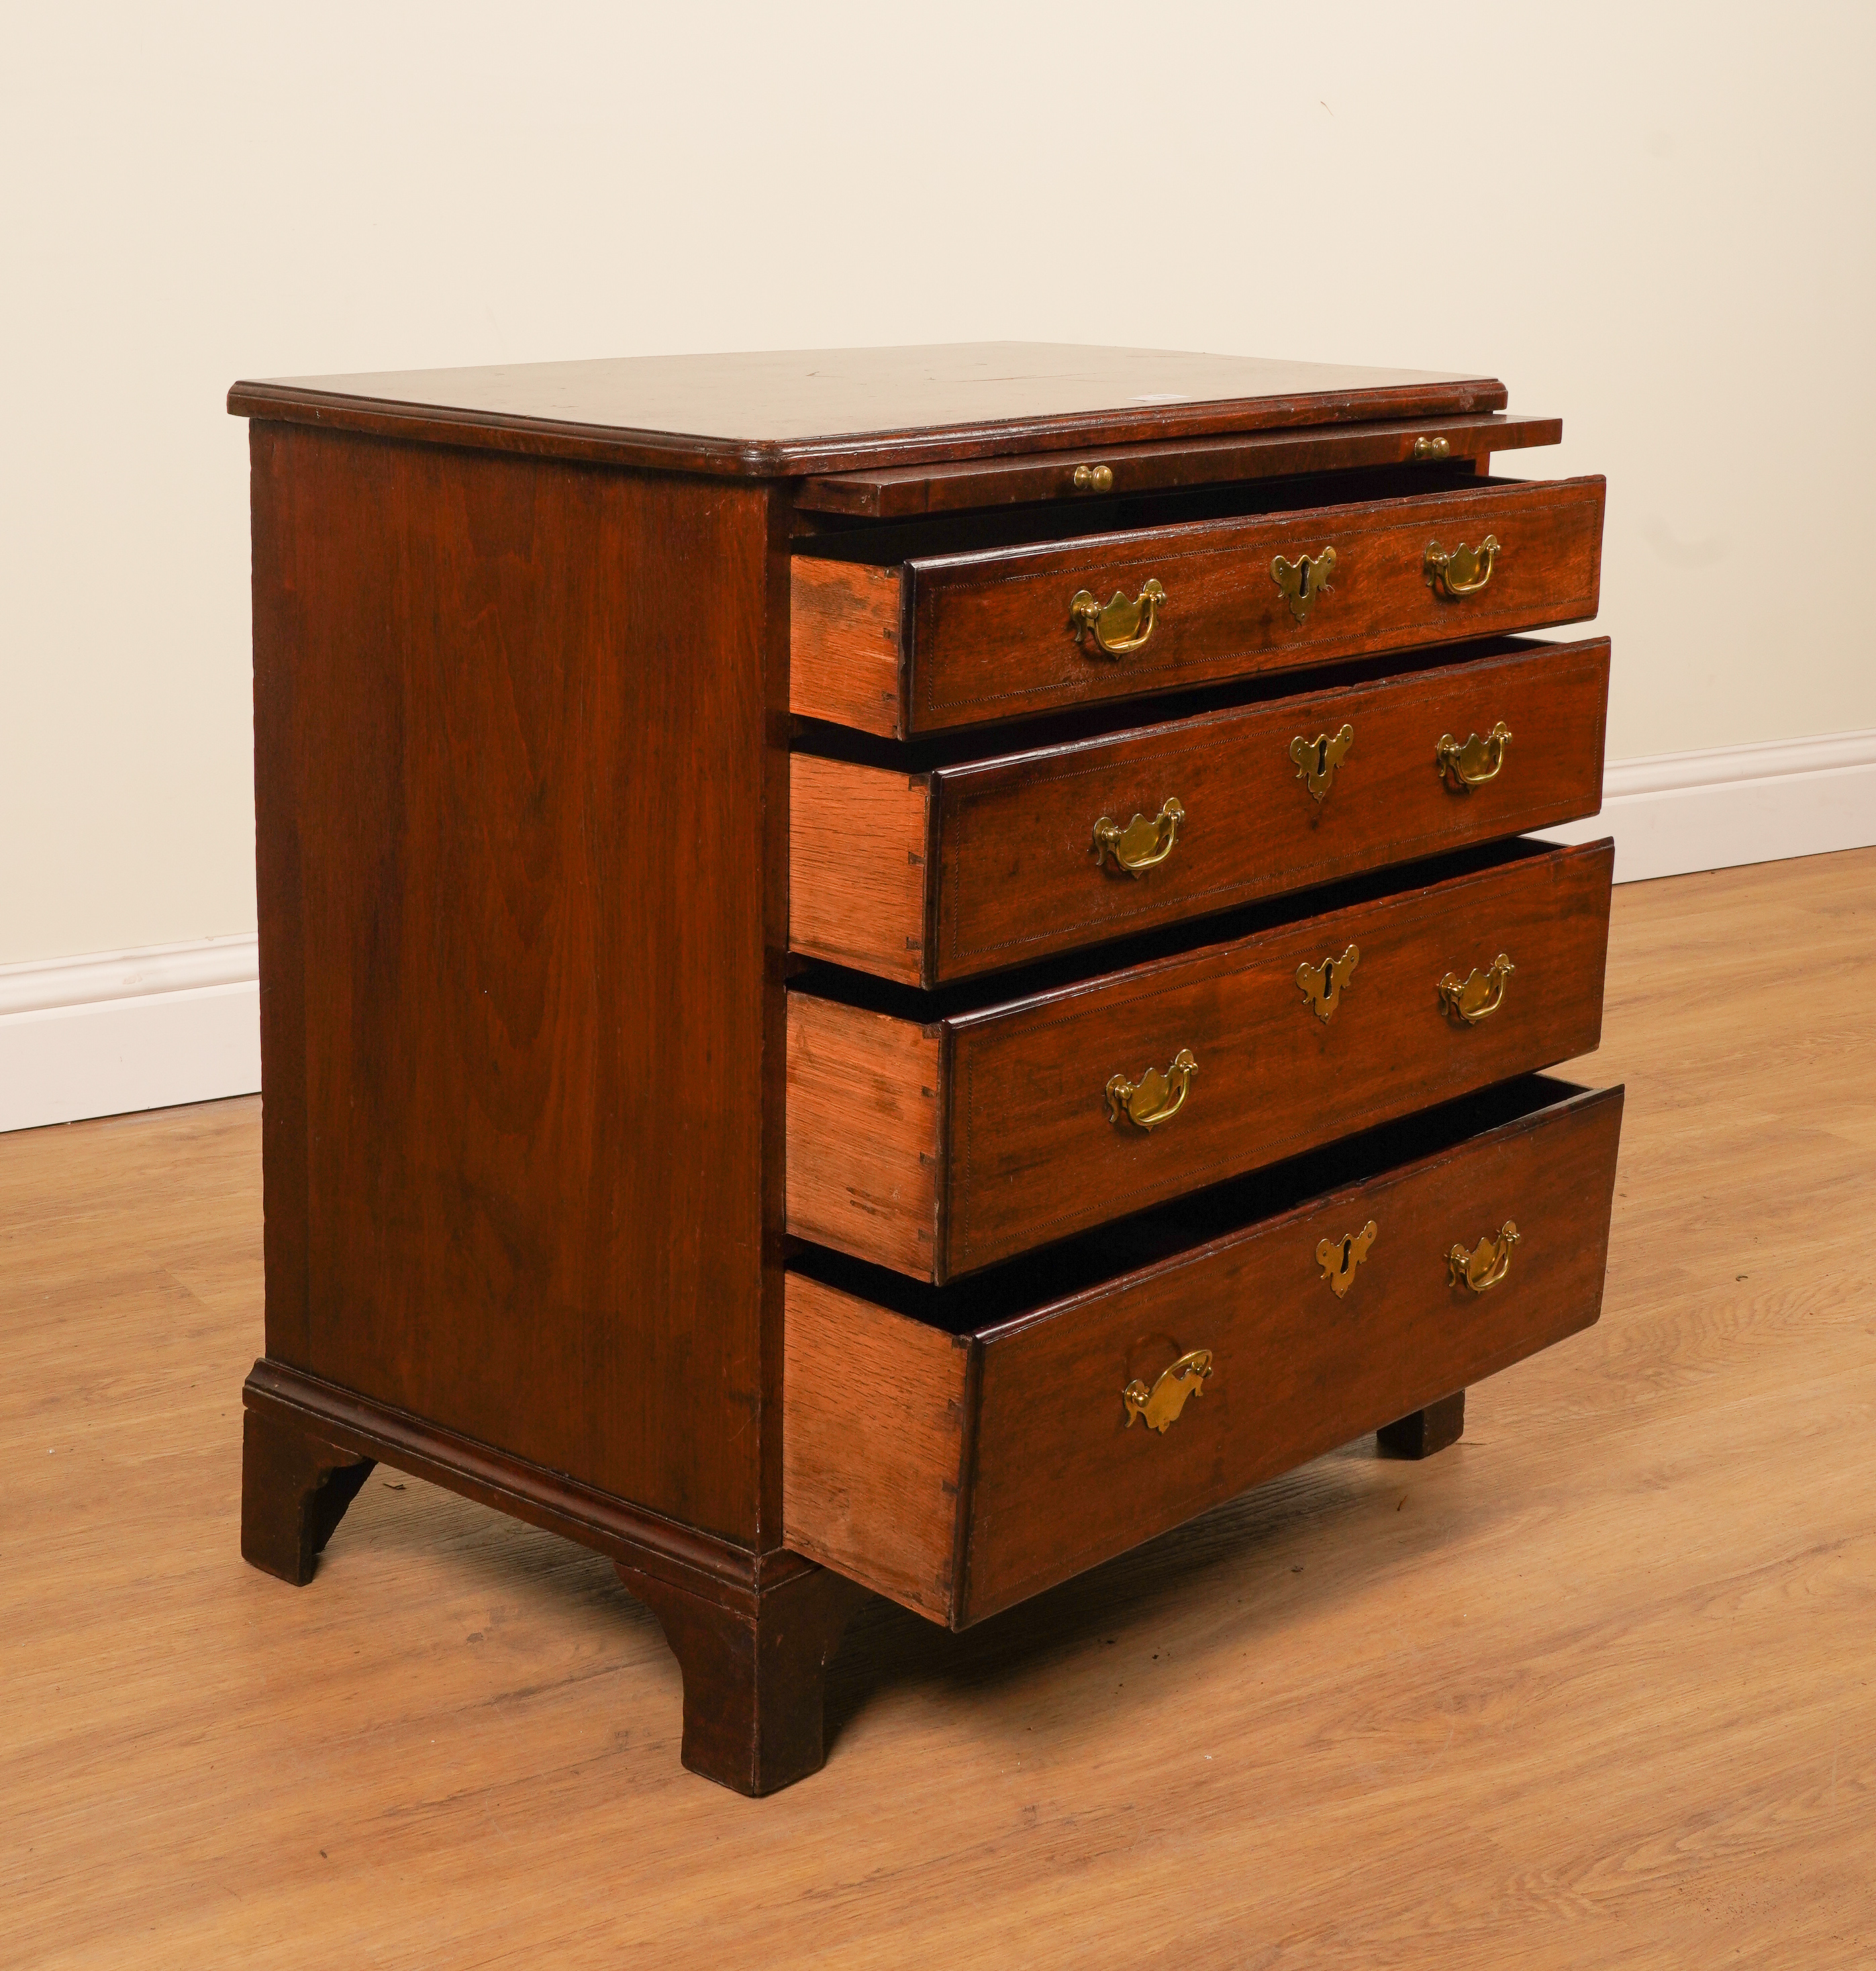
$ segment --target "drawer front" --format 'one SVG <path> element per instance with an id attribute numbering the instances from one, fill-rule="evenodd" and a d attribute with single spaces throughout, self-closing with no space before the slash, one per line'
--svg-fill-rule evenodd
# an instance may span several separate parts
<path id="1" fill-rule="evenodd" d="M 795 709 L 878 731 L 919 734 L 1343 660 L 1366 653 L 1461 640 L 1588 619 L 1597 613 L 1604 490 L 1601 477 L 1470 490 L 1095 536 L 1071 542 L 912 560 L 895 572 L 839 563 L 797 564 L 793 637 L 803 693 Z M 1451 563 L 1444 580 L 1428 578 L 1428 555 L 1480 549 L 1488 536 L 1498 544 L 1489 564 Z"/>
<path id="2" fill-rule="evenodd" d="M 1606 842 L 1536 853 L 1518 852 L 1473 873 L 1410 888 L 1064 989 L 926 1025 L 794 993 L 790 1007 L 787 1184 L 790 1231 L 938 1282 L 1421 1108 L 1594 1049 L 1600 1032 L 1613 851 Z M 1447 979 L 1464 989 L 1463 1012 L 1440 989 Z"/>
<path id="3" fill-rule="evenodd" d="M 917 777 L 797 755 L 791 786 L 790 941 L 796 950 L 928 987 L 1395 863 L 1593 815 L 1600 806 L 1610 647 L 1601 639 L 1473 661 Z"/>
<path id="4" fill-rule="evenodd" d="M 1095 1289 L 975 1333 L 954 1335 L 814 1280 L 791 1275 L 787 1288 L 783 1510 L 786 1543 L 940 1621 L 962 1627 L 1123 1550 L 1260 1481 L 1472 1383 L 1596 1321 L 1601 1306 L 1623 1096 L 1617 1089 L 1568 1096 L 1402 1168 L 1349 1186 Z M 1122 1393 L 1136 1383 L 1152 1394 L 1171 1365 L 1202 1349 L 1212 1370 L 1168 1419 L 1177 1384 L 1136 1422 Z M 1328 1264 L 1371 1224 L 1374 1230 L 1338 1292 Z"/>

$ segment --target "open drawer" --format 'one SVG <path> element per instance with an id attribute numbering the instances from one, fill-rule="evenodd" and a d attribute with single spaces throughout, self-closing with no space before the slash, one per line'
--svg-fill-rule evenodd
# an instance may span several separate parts
<path id="1" fill-rule="evenodd" d="M 1513 842 L 1320 892 L 1301 914 L 1261 908 L 1219 924 L 1214 940 L 1159 956 L 1106 953 L 1111 969 L 1060 982 L 1033 970 L 995 993 L 981 986 L 929 995 L 839 975 L 805 975 L 790 987 L 787 1012 L 786 1206 L 788 1231 L 937 1284 L 1436 1103 L 1591 1051 L 1600 1038 L 1614 852 L 1608 841 L 1562 849 Z"/>
<path id="2" fill-rule="evenodd" d="M 1552 826 L 1595 813 L 1601 805 L 1610 645 L 1601 640 L 1485 644 L 1457 661 L 1203 711 L 1167 722 L 910 771 L 796 751 L 790 767 L 790 937 L 792 950 L 926 988 L 1444 851 Z"/>
<path id="3" fill-rule="evenodd" d="M 1601 1308 L 1624 1093 L 1534 1078 L 1503 1086 L 1095 1236 L 1067 1253 L 1021 1262 L 966 1285 L 933 1290 L 822 1253 L 799 1258 L 787 1282 L 783 1500 L 786 1545 L 938 1621 L 959 1628 L 1118 1553 L 1256 1483 L 1468 1386 L 1595 1321 Z"/>
<path id="4" fill-rule="evenodd" d="M 1374 652 L 1459 641 L 1589 619 L 1598 609 L 1605 483 L 1600 477 L 1549 481 L 1471 481 L 1443 491 L 1352 500 L 1330 477 L 1282 488 L 1240 490 L 1242 500 L 1288 500 L 1287 507 L 1105 532 L 934 552 L 920 545 L 948 539 L 937 523 L 821 537 L 792 562 L 790 704 L 796 714 L 898 738 L 1266 673 L 1308 668 Z"/>

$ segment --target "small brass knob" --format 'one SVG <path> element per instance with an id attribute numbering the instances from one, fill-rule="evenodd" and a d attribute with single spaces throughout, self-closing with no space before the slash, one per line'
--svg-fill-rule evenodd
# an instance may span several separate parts
<path id="1" fill-rule="evenodd" d="M 1085 464 L 1075 468 L 1073 477 L 1073 484 L 1076 492 L 1106 494 L 1113 490 L 1114 477 L 1112 468 L 1106 464 L 1091 466 Z"/>
<path id="2" fill-rule="evenodd" d="M 1412 456 L 1415 461 L 1444 460 L 1451 456 L 1451 442 L 1444 435 L 1419 437 L 1415 440 Z"/>

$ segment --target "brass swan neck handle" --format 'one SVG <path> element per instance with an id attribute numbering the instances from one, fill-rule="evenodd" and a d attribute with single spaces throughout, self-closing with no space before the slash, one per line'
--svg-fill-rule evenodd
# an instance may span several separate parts
<path id="1" fill-rule="evenodd" d="M 1485 972 L 1475 969 L 1462 981 L 1456 972 L 1448 972 L 1438 982 L 1437 989 L 1444 1008 L 1469 1025 L 1476 1025 L 1500 1008 L 1503 1002 L 1506 981 L 1516 968 L 1507 956 L 1501 951 Z"/>
<path id="2" fill-rule="evenodd" d="M 1127 1383 L 1122 1393 L 1126 1412 L 1126 1429 L 1138 1417 L 1144 1420 L 1148 1429 L 1163 1435 L 1180 1416 L 1189 1395 L 1203 1395 L 1204 1382 L 1213 1374 L 1212 1350 L 1201 1349 L 1187 1352 L 1159 1374 L 1150 1390 L 1144 1380 L 1136 1378 Z"/>
<path id="3" fill-rule="evenodd" d="M 1159 608 L 1168 601 L 1165 589 L 1156 578 L 1145 581 L 1135 601 L 1129 602 L 1122 591 L 1118 591 L 1105 606 L 1093 593 L 1083 588 L 1070 600 L 1070 612 L 1077 643 L 1091 633 L 1096 648 L 1102 654 L 1114 658 L 1137 651 L 1147 644 L 1156 627 Z"/>
<path id="4" fill-rule="evenodd" d="M 1167 1073 L 1151 1068 L 1137 1083 L 1116 1072 L 1106 1084 L 1105 1093 L 1110 1121 L 1119 1123 L 1123 1114 L 1138 1128 L 1149 1132 L 1174 1118 L 1183 1106 L 1198 1065 L 1190 1049 L 1181 1049 Z"/>
<path id="5" fill-rule="evenodd" d="M 1438 770 L 1448 784 L 1461 793 L 1491 781 L 1502 771 L 1506 750 L 1513 735 L 1503 722 L 1498 722 L 1483 738 L 1474 731 L 1461 743 L 1450 733 L 1443 734 L 1435 746 Z"/>
<path id="6" fill-rule="evenodd" d="M 1506 1219 L 1497 1235 L 1485 1235 L 1469 1253 L 1463 1244 L 1454 1243 L 1448 1254 L 1451 1284 L 1456 1287 L 1463 1283 L 1475 1293 L 1483 1293 L 1503 1281 L 1508 1272 L 1512 1248 L 1521 1238 L 1514 1221 Z"/>
<path id="7" fill-rule="evenodd" d="M 1093 832 L 1096 853 L 1104 861 L 1111 853 L 1116 867 L 1135 877 L 1168 860 L 1177 842 L 1179 828 L 1185 818 L 1185 810 L 1177 798 L 1168 797 L 1158 816 L 1149 819 L 1137 813 L 1124 828 L 1105 815 L 1096 822 Z"/>
<path id="8" fill-rule="evenodd" d="M 1430 542 L 1423 557 L 1423 578 L 1435 594 L 1459 599 L 1482 591 L 1490 582 L 1497 558 L 1503 550 L 1495 536 L 1487 533 L 1475 549 L 1462 542 L 1449 552 L 1442 550 L 1437 540 Z"/>

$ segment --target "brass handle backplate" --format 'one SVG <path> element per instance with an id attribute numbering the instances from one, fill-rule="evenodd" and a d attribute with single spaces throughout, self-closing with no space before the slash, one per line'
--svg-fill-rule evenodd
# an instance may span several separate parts
<path id="1" fill-rule="evenodd" d="M 1144 583 L 1136 601 L 1131 602 L 1119 591 L 1105 606 L 1089 590 L 1079 591 L 1071 600 L 1070 614 L 1078 643 L 1086 633 L 1092 633 L 1096 647 L 1105 656 L 1119 656 L 1138 650 L 1148 643 L 1156 626 L 1158 608 L 1167 601 L 1166 590 L 1157 579 L 1150 578 Z"/>
<path id="2" fill-rule="evenodd" d="M 1435 592 L 1453 598 L 1462 598 L 1482 591 L 1490 582 L 1501 548 L 1494 535 L 1487 534 L 1475 549 L 1462 542 L 1449 552 L 1442 551 L 1436 540 L 1428 544 L 1423 561 L 1423 578 Z"/>
<path id="3" fill-rule="evenodd" d="M 1122 1391 L 1129 1429 L 1135 1418 L 1142 1418 L 1149 1429 L 1164 1434 L 1179 1417 L 1189 1394 L 1203 1394 L 1204 1382 L 1213 1374 L 1212 1350 L 1203 1349 L 1190 1351 L 1160 1373 L 1150 1390 L 1145 1381 L 1137 1378 L 1129 1382 Z"/>
<path id="4" fill-rule="evenodd" d="M 1516 969 L 1506 955 L 1500 952 L 1485 972 L 1474 968 L 1464 981 L 1454 972 L 1448 972 L 1438 982 L 1438 992 L 1444 1008 L 1470 1025 L 1476 1025 L 1498 1009 L 1503 1002 L 1506 980 Z"/>
<path id="5" fill-rule="evenodd" d="M 1299 967 L 1295 978 L 1300 991 L 1318 1018 L 1326 1023 L 1333 1018 L 1340 1005 L 1343 990 L 1360 961 L 1359 947 L 1352 943 L 1339 958 L 1330 957 L 1315 966 L 1305 963 Z"/>
<path id="6" fill-rule="evenodd" d="M 1112 468 L 1106 464 L 1090 465 L 1084 464 L 1074 468 L 1072 481 L 1074 490 L 1077 492 L 1106 494 L 1113 489 L 1114 477 Z"/>
<path id="7" fill-rule="evenodd" d="M 1118 1124 L 1123 1114 L 1138 1128 L 1149 1132 L 1176 1116 L 1184 1104 L 1197 1064 L 1190 1049 L 1181 1049 L 1167 1073 L 1151 1068 L 1135 1083 L 1117 1072 L 1107 1081 L 1105 1091 L 1110 1120 Z"/>
<path id="8" fill-rule="evenodd" d="M 1345 1297 L 1353 1286 L 1356 1266 L 1365 1259 L 1377 1236 L 1379 1227 L 1370 1219 L 1358 1233 L 1345 1235 L 1340 1241 L 1325 1239 L 1319 1243 L 1314 1253 L 1326 1280 L 1338 1298 Z"/>
<path id="9" fill-rule="evenodd" d="M 1274 559 L 1271 568 L 1272 578 L 1298 624 L 1306 621 L 1318 595 L 1330 590 L 1337 566 L 1337 552 L 1331 545 L 1312 558 L 1306 555 L 1293 562 L 1280 555 Z"/>
<path id="10" fill-rule="evenodd" d="M 1351 748 L 1354 736 L 1352 725 L 1346 722 L 1335 735 L 1320 734 L 1313 742 L 1299 735 L 1291 741 L 1288 754 L 1297 770 L 1297 776 L 1317 803 L 1324 801 L 1331 789 L 1336 771 Z"/>
<path id="11" fill-rule="evenodd" d="M 1137 813 L 1125 827 L 1105 816 L 1096 822 L 1093 832 L 1096 853 L 1104 860 L 1111 853 L 1116 867 L 1137 877 L 1168 859 L 1177 842 L 1179 829 L 1186 813 L 1177 798 L 1168 797 L 1157 817 L 1148 818 Z"/>
<path id="12" fill-rule="evenodd" d="M 1507 1218 L 1496 1236 L 1483 1236 L 1470 1253 L 1462 1244 L 1453 1244 L 1448 1255 L 1451 1283 L 1455 1287 L 1463 1283 L 1476 1293 L 1483 1293 L 1503 1280 L 1508 1271 L 1512 1248 L 1521 1237 L 1515 1223 Z"/>
<path id="13" fill-rule="evenodd" d="M 1449 733 L 1442 735 L 1436 746 L 1436 761 L 1439 772 L 1450 786 L 1460 791 L 1486 784 L 1497 777 L 1503 765 L 1505 751 L 1513 735 L 1501 721 L 1495 724 L 1483 739 L 1474 731 L 1462 743 Z"/>

